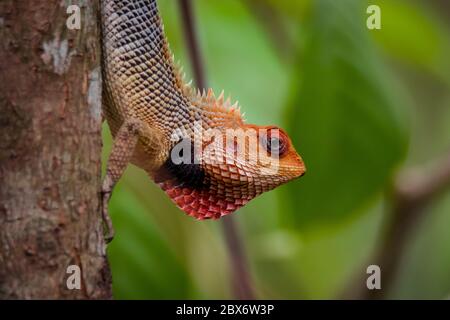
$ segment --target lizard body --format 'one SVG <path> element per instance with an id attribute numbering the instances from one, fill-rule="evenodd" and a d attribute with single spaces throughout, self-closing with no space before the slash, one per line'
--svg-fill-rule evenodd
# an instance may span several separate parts
<path id="1" fill-rule="evenodd" d="M 232 105 L 229 99 L 225 100 L 222 92 L 217 98 L 211 90 L 200 92 L 185 82 L 174 62 L 164 35 L 162 23 L 155 0 L 102 0 L 101 7 L 102 27 L 103 111 L 114 138 L 113 148 L 108 162 L 106 176 L 102 187 L 103 201 L 103 216 L 111 233 L 113 229 L 106 208 L 114 186 L 130 162 L 145 170 L 149 175 L 184 212 L 198 219 L 219 218 L 236 210 L 258 195 L 304 174 L 305 167 L 286 133 L 275 126 L 258 126 L 245 123 L 236 104 Z M 183 161 L 174 161 L 174 155 L 181 157 Z"/>

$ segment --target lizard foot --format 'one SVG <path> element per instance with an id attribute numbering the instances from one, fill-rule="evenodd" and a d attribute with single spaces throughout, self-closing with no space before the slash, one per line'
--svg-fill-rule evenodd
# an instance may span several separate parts
<path id="1" fill-rule="evenodd" d="M 102 218 L 105 228 L 104 236 L 105 238 L 105 242 L 108 244 L 113 240 L 115 233 L 111 218 L 108 211 L 108 203 L 111 196 L 111 191 L 102 191 Z"/>

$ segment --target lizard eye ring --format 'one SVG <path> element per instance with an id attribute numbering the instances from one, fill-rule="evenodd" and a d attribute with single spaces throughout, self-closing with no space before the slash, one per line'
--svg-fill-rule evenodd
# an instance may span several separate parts
<path id="1" fill-rule="evenodd" d="M 269 154 L 270 155 L 274 154 L 275 155 L 282 156 L 287 150 L 287 145 L 286 138 L 281 134 L 272 136 L 272 132 L 270 131 L 269 130 L 268 135 L 265 139 L 264 137 L 264 142 L 266 149 Z"/>

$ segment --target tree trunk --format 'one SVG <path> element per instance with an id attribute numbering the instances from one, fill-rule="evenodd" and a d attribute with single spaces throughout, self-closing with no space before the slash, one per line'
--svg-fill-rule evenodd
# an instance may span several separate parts
<path id="1" fill-rule="evenodd" d="M 0 299 L 33 298 L 55 299 L 62 298 L 111 298 L 111 279 L 105 249 L 100 211 L 101 137 L 101 84 L 99 64 L 100 54 L 98 19 L 98 1 L 92 0 L 65 1 L 57 0 L 0 0 L 0 235 Z M 69 16 L 66 12 L 68 5 L 78 5 L 81 9 L 81 30 L 69 30 L 65 23 Z M 80 289 L 69 289 L 67 283 L 71 276 L 71 264 L 81 268 Z"/>

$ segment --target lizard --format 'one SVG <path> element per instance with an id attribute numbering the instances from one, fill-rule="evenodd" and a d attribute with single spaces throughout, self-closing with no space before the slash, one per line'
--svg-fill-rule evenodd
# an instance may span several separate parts
<path id="1" fill-rule="evenodd" d="M 113 137 L 112 149 L 108 159 L 106 173 L 102 185 L 102 216 L 106 226 L 106 238 L 109 243 L 115 233 L 108 211 L 108 204 L 114 187 L 130 162 L 144 170 L 154 182 L 158 184 L 179 208 L 187 214 L 199 220 L 220 218 L 235 211 L 260 194 L 303 175 L 307 171 L 302 158 L 296 151 L 287 133 L 277 126 L 260 126 L 246 123 L 237 103 L 232 104 L 230 98 L 225 99 L 223 92 L 217 97 L 211 89 L 200 91 L 185 81 L 179 66 L 175 62 L 165 35 L 156 0 L 101 0 L 102 64 L 103 90 L 102 113 L 108 124 Z"/>

